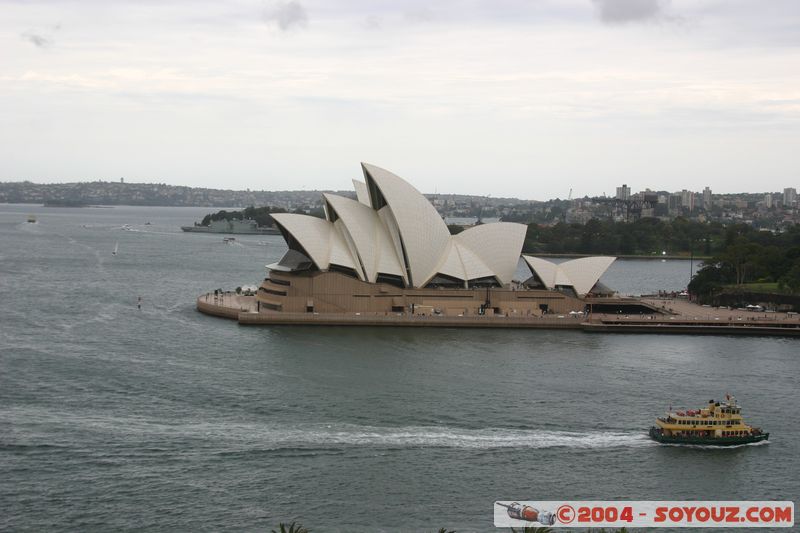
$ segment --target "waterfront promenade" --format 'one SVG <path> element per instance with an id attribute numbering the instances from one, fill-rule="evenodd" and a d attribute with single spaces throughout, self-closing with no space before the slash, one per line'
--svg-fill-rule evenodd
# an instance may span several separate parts
<path id="1" fill-rule="evenodd" d="M 663 310 L 663 314 L 623 314 L 595 313 L 587 317 L 582 315 L 510 316 L 500 315 L 478 316 L 413 315 L 406 313 L 290 313 L 258 310 L 255 296 L 239 295 L 233 292 L 202 294 L 197 300 L 197 309 L 204 314 L 235 320 L 244 325 L 297 325 L 450 327 L 493 328 L 564 329 L 582 330 L 587 332 L 648 333 L 734 334 L 757 335 L 800 336 L 800 315 L 784 313 L 756 313 L 743 310 L 705 307 L 680 299 L 642 298 L 641 302 L 654 308 Z"/>

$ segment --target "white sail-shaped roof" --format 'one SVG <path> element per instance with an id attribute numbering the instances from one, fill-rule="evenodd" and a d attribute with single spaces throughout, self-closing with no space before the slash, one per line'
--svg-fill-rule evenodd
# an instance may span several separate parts
<path id="1" fill-rule="evenodd" d="M 557 276 L 559 273 L 558 264 L 539 258 L 526 255 L 522 256 L 530 269 L 548 289 L 553 289 L 557 284 Z"/>
<path id="2" fill-rule="evenodd" d="M 351 251 L 341 230 L 342 225 L 334 225 L 333 229 L 330 234 L 330 252 L 329 265 L 337 265 L 353 269 L 357 273 L 361 270 L 351 252 Z"/>
<path id="3" fill-rule="evenodd" d="M 361 163 L 367 183 L 353 180 L 359 201 L 332 194 L 324 194 L 326 219 L 304 215 L 281 213 L 272 215 L 294 253 L 299 252 L 310 260 L 304 262 L 300 256 L 276 263 L 283 270 L 310 268 L 311 262 L 321 271 L 336 267 L 345 267 L 362 280 L 375 283 L 383 274 L 407 286 L 424 287 L 437 275 L 463 281 L 466 287 L 473 279 L 484 283 L 487 278 L 495 278 L 500 285 L 508 284 L 514 275 L 527 227 L 521 224 L 499 223 L 480 225 L 453 236 L 436 210 L 418 190 L 397 176 L 376 166 Z"/>
<path id="4" fill-rule="evenodd" d="M 579 295 L 585 295 L 593 288 L 603 274 L 615 260 L 616 257 L 598 256 L 570 260 L 560 264 L 560 268 L 572 282 L 573 287 Z"/>
<path id="5" fill-rule="evenodd" d="M 465 271 L 460 252 L 459 247 L 452 239 L 442 257 L 442 261 L 437 269 L 438 273 L 465 281 Z"/>
<path id="6" fill-rule="evenodd" d="M 334 210 L 345 231 L 355 246 L 359 267 L 363 269 L 365 281 L 375 282 L 379 273 L 389 274 L 404 277 L 404 270 L 396 253 L 387 229 L 379 218 L 377 212 L 360 202 L 333 194 L 323 194 L 328 206 Z"/>
<path id="7" fill-rule="evenodd" d="M 357 200 L 361 203 L 367 206 L 371 207 L 370 199 L 369 194 L 366 183 L 358 180 L 352 180 L 357 197 Z"/>
<path id="8" fill-rule="evenodd" d="M 549 290 L 561 286 L 572 287 L 579 296 L 583 296 L 589 293 L 616 258 L 603 256 L 579 258 L 558 264 L 534 256 L 522 255 L 523 259 L 532 271 Z"/>
<path id="9" fill-rule="evenodd" d="M 443 274 L 443 275 L 462 280 L 466 287 L 468 280 L 474 280 L 493 277 L 498 278 L 496 274 L 486 263 L 482 258 L 478 256 L 475 252 L 455 239 L 452 239 L 447 251 L 442 261 L 437 269 L 437 274 Z"/>
<path id="10" fill-rule="evenodd" d="M 480 259 L 482 264 L 478 265 L 466 260 L 465 254 L 462 252 L 461 256 L 464 263 L 467 279 L 474 279 L 480 277 L 495 276 L 501 284 L 511 283 L 518 264 L 519 254 L 524 242 L 527 226 L 521 224 L 502 222 L 483 224 L 469 228 L 453 237 L 454 240 Z M 490 272 L 488 274 L 476 275 L 481 270 Z"/>
<path id="11" fill-rule="evenodd" d="M 327 269 L 330 263 L 331 249 L 331 234 L 334 227 L 329 221 L 315 217 L 300 214 L 282 213 L 276 213 L 271 216 L 281 229 L 289 234 L 296 240 L 319 269 Z"/>
<path id="12" fill-rule="evenodd" d="M 422 287 L 437 273 L 436 269 L 446 251 L 450 238 L 450 234 L 446 225 L 432 204 L 416 189 L 407 182 L 389 171 L 373 165 L 362 163 L 372 207 L 379 210 L 386 204 L 391 210 L 401 240 L 412 285 Z"/>

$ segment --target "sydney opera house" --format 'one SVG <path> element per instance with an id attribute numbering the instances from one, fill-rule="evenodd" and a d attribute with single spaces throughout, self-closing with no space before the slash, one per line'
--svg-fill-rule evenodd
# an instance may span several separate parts
<path id="1" fill-rule="evenodd" d="M 587 298 L 607 291 L 598 281 L 615 258 L 595 257 L 572 260 L 558 264 L 521 254 L 527 228 L 524 224 L 502 222 L 477 225 L 452 236 L 443 219 L 425 197 L 405 180 L 386 170 L 369 164 L 362 164 L 364 181 L 354 180 L 356 199 L 330 194 L 324 194 L 325 219 L 297 214 L 273 214 L 274 219 L 288 246 L 288 250 L 278 262 L 268 265 L 268 276 L 257 290 L 258 313 L 330 313 L 442 315 L 453 316 L 493 315 L 528 316 L 584 310 Z"/>

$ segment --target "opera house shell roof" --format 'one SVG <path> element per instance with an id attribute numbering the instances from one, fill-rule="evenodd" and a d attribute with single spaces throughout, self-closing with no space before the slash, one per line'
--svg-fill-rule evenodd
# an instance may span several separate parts
<path id="1" fill-rule="evenodd" d="M 456 235 L 451 235 L 443 219 L 427 199 L 409 183 L 391 172 L 373 165 L 362 163 L 364 182 L 354 180 L 357 200 L 331 194 L 324 194 L 326 219 L 296 214 L 272 214 L 290 249 L 279 262 L 269 265 L 270 269 L 289 272 L 313 269 L 343 272 L 366 282 L 392 282 L 405 287 L 420 288 L 436 284 L 446 284 L 467 287 L 490 283 L 505 286 L 511 282 L 516 270 L 527 228 L 524 224 L 501 222 L 474 226 Z"/>
<path id="2" fill-rule="evenodd" d="M 582 297 L 589 293 L 597 284 L 600 278 L 616 258 L 603 256 L 586 257 L 571 260 L 558 264 L 539 258 L 526 255 L 522 255 L 524 260 L 537 280 L 547 289 L 556 290 L 563 287 L 573 289 L 578 296 Z"/>

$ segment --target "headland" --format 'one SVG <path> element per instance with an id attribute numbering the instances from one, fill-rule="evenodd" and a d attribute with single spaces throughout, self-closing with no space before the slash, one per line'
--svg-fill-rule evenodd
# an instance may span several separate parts
<path id="1" fill-rule="evenodd" d="M 405 180 L 382 168 L 362 162 L 364 181 L 353 180 L 357 199 L 324 193 L 325 219 L 294 213 L 271 213 L 271 217 L 289 247 L 280 260 L 266 266 L 268 274 L 257 290 L 239 294 L 215 291 L 198 297 L 197 310 L 250 325 L 302 324 L 307 325 L 573 329 L 590 332 L 800 335 L 800 320 L 790 315 L 735 316 L 702 307 L 700 312 L 677 301 L 622 298 L 599 280 L 616 258 L 600 256 L 582 257 L 559 263 L 521 253 L 528 227 L 520 223 L 499 222 L 477 225 L 453 235 L 429 201 Z M 514 279 L 521 260 L 530 272 L 525 280 Z"/>
<path id="2" fill-rule="evenodd" d="M 630 298 L 605 299 L 599 304 L 624 306 L 637 305 L 653 308 L 650 314 L 611 313 L 532 315 L 499 314 L 458 316 L 379 312 L 322 313 L 280 312 L 260 309 L 255 295 L 242 295 L 231 291 L 205 294 L 198 297 L 196 304 L 198 311 L 208 315 L 234 320 L 243 325 L 381 326 L 430 327 L 561 329 L 578 330 L 591 333 L 707 334 L 726 335 L 800 336 L 800 315 L 783 313 L 766 314 L 749 312 L 745 310 L 710 308 L 680 300 L 664 299 L 660 301 Z M 657 310 L 663 305 L 670 307 L 672 311 Z"/>

